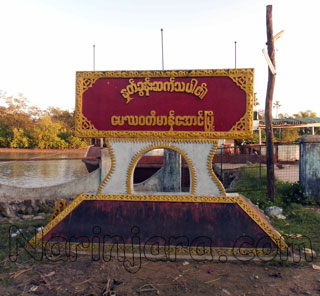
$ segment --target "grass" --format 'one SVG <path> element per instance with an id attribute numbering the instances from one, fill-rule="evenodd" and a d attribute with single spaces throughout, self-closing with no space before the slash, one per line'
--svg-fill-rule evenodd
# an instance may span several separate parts
<path id="1" fill-rule="evenodd" d="M 243 191 L 247 192 L 252 191 L 257 191 L 257 189 L 259 189 L 266 190 L 267 186 L 267 173 L 265 168 L 259 166 L 259 164 L 255 164 L 248 166 L 244 166 L 240 168 L 240 178 L 237 183 L 236 186 L 236 190 L 239 192 Z M 260 177 L 261 174 L 261 179 Z"/>
<path id="2" fill-rule="evenodd" d="M 297 184 L 293 184 L 280 182 L 276 182 L 276 194 L 275 201 L 271 202 L 267 197 L 266 190 L 256 191 L 259 181 L 262 189 L 266 189 L 266 172 L 265 168 L 261 168 L 261 172 L 258 166 L 254 165 L 249 167 L 245 167 L 241 169 L 241 175 L 236 187 L 236 190 L 248 198 L 255 204 L 264 210 L 269 206 L 275 205 L 284 208 L 284 214 L 287 218 L 285 220 L 275 219 L 271 219 L 271 224 L 284 236 L 288 243 L 292 243 L 296 246 L 303 243 L 308 248 L 320 253 L 320 215 L 312 210 L 311 207 L 317 207 L 317 204 L 311 202 L 312 200 L 303 195 L 303 193 Z M 19 254 L 15 262 L 8 261 L 9 247 L 9 228 L 11 224 L 3 222 L 0 226 L 0 273 L 7 272 L 11 272 L 17 270 L 17 263 L 22 264 L 31 259 L 34 264 L 39 261 L 34 260 L 30 254 L 21 247 Z M 22 229 L 23 236 L 19 235 L 13 239 L 11 238 L 13 242 L 20 241 L 25 242 L 31 239 L 34 234 L 31 229 L 46 225 L 49 221 L 49 214 L 46 219 L 39 221 L 29 220 L 15 223 L 16 229 Z M 262 178 L 259 178 L 260 173 Z M 249 188 L 253 191 L 248 191 Z"/>
<path id="3" fill-rule="evenodd" d="M 23 264 L 31 259 L 33 263 L 37 262 L 23 247 L 26 243 L 28 241 L 34 236 L 35 232 L 34 230 L 41 226 L 45 226 L 49 220 L 49 216 L 44 220 L 29 220 L 21 222 L 17 222 L 13 224 L 7 223 L 1 223 L 0 226 L 0 273 L 7 272 L 14 272 L 17 268 L 17 264 Z M 12 238 L 12 233 L 16 232 L 20 228 L 22 233 Z M 18 256 L 15 256 L 17 253 L 17 249 L 18 251 Z M 14 256 L 9 257 L 10 254 Z M 18 243 L 18 248 L 16 247 Z"/>
<path id="4" fill-rule="evenodd" d="M 291 204 L 284 208 L 284 215 L 288 218 L 284 220 L 276 219 L 271 220 L 273 226 L 291 243 L 296 244 L 294 245 L 304 244 L 306 248 L 308 248 L 320 252 L 320 214 L 316 213 L 309 208 L 298 204 Z"/>
<path id="5" fill-rule="evenodd" d="M 267 180 L 265 168 L 261 168 L 261 181 L 259 178 L 260 171 L 258 166 L 254 165 L 252 166 L 242 168 L 241 175 L 236 187 L 237 191 L 245 196 L 262 209 L 264 210 L 269 206 L 278 206 L 283 208 L 283 213 L 286 217 L 286 220 L 276 219 L 271 219 L 271 224 L 284 236 L 288 243 L 293 243 L 294 245 L 305 244 L 305 247 L 316 251 L 320 251 L 320 215 L 311 209 L 313 207 L 319 207 L 315 199 L 310 198 L 305 195 L 298 183 L 276 182 L 276 194 L 274 202 L 268 199 L 266 191 Z M 257 190 L 257 186 L 258 182 L 261 182 L 262 191 L 247 191 L 250 190 Z"/>

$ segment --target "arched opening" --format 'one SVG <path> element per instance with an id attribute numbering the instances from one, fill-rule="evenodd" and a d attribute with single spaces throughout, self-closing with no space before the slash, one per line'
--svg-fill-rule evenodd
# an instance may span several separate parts
<path id="1" fill-rule="evenodd" d="M 189 167 L 190 161 L 188 161 L 178 149 L 158 148 L 156 149 L 152 149 L 144 153 L 139 159 L 135 167 L 133 174 L 133 188 L 135 192 L 191 192 L 191 175 Z M 170 185 L 171 181 L 180 183 L 177 191 L 177 185 L 173 191 Z M 172 152 L 174 151 L 172 159 L 172 154 L 168 157 L 168 153 Z"/>

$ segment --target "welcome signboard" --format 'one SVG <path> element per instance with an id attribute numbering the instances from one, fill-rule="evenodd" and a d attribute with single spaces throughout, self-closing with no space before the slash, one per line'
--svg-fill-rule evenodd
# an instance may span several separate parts
<path id="1" fill-rule="evenodd" d="M 217 145 L 216 138 L 247 138 L 252 136 L 253 78 L 253 69 L 235 69 L 230 70 L 150 71 L 114 72 L 78 72 L 76 83 L 76 132 L 79 137 L 107 137 L 107 144 L 111 165 L 110 170 L 103 166 L 99 169 L 104 176 L 95 194 L 82 193 L 78 196 L 40 232 L 29 242 L 33 246 L 48 246 L 52 249 L 67 250 L 73 249 L 73 253 L 77 254 L 78 248 L 95 254 L 95 258 L 105 258 L 101 251 L 115 252 L 115 245 L 122 259 L 132 252 L 137 252 L 133 259 L 143 255 L 147 258 L 173 259 L 170 254 L 186 256 L 190 254 L 190 259 L 195 259 L 195 254 L 200 260 L 223 256 L 228 259 L 227 255 L 250 255 L 250 261 L 256 254 L 260 258 L 267 256 L 274 256 L 287 249 L 285 242 L 266 219 L 246 198 L 239 195 L 227 196 L 223 186 L 213 172 L 212 161 Z M 180 193 L 170 192 L 155 193 L 152 187 L 150 192 L 136 191 L 133 182 L 134 170 L 139 160 L 146 152 L 158 148 L 171 149 L 183 155 L 188 164 L 191 183 L 189 192 Z M 156 182 L 163 182 L 162 174 L 154 174 L 151 178 Z M 134 236 L 135 243 L 131 240 Z"/>
<path id="2" fill-rule="evenodd" d="M 203 140 L 208 141 L 220 138 L 243 139 L 252 137 L 253 81 L 254 69 L 233 69 L 231 70 L 190 70 L 168 71 L 135 71 L 77 72 L 76 81 L 76 134 L 80 137 L 106 137 L 110 139 L 157 139 Z"/>

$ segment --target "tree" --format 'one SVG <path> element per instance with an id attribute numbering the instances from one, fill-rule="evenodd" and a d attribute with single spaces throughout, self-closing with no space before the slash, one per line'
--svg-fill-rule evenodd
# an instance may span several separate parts
<path id="1" fill-rule="evenodd" d="M 307 111 L 299 111 L 298 113 L 294 114 L 293 113 L 294 118 L 315 118 L 317 117 L 317 113 L 310 110 L 305 110 Z"/>
<path id="2" fill-rule="evenodd" d="M 23 129 L 21 129 L 13 128 L 13 135 L 12 139 L 9 144 L 10 147 L 13 148 L 28 148 L 30 143 L 30 139 L 25 135 Z"/>
<path id="3" fill-rule="evenodd" d="M 256 130 L 254 132 L 253 130 L 253 135 L 252 140 L 249 141 L 252 143 L 259 143 L 259 132 L 260 131 Z M 261 129 L 261 140 L 262 144 L 264 142 L 266 142 L 266 134 L 265 129 Z"/>
<path id="4" fill-rule="evenodd" d="M 281 132 L 281 142 L 287 143 L 291 143 L 295 142 L 300 138 L 299 131 L 297 128 L 283 128 Z"/>
<path id="5" fill-rule="evenodd" d="M 68 143 L 67 143 L 57 135 L 64 131 L 63 127 L 62 127 L 61 123 L 57 122 L 53 122 L 51 118 L 48 114 L 45 114 L 39 121 L 35 127 L 33 133 L 33 137 L 35 146 L 36 146 L 43 149 L 52 148 L 66 148 L 68 147 Z"/>
<path id="6" fill-rule="evenodd" d="M 276 110 L 276 115 L 275 117 L 277 120 L 278 116 L 278 111 L 282 105 L 281 105 L 279 101 L 275 101 L 277 102 L 273 103 L 273 108 L 277 109 Z"/>
<path id="7" fill-rule="evenodd" d="M 258 112 L 258 119 L 263 119 L 261 120 L 265 119 L 265 110 L 264 109 L 260 109 L 256 112 Z"/>
<path id="8" fill-rule="evenodd" d="M 294 116 L 294 118 L 315 118 L 317 117 L 317 113 L 310 110 L 305 110 L 307 111 L 300 111 L 292 116 Z M 311 129 L 307 127 L 308 128 L 305 127 L 301 128 L 300 129 L 299 134 L 300 136 L 308 134 L 311 134 Z"/>
<path id="9" fill-rule="evenodd" d="M 17 97 L 11 96 L 7 96 L 6 92 L 0 91 L 0 102 L 2 101 L 4 106 L 0 106 L 0 147 L 23 148 L 31 147 L 46 148 L 75 148 L 87 146 L 87 143 L 74 136 L 74 113 L 54 107 L 49 107 L 45 112 L 36 106 L 30 106 L 28 101 L 21 93 Z"/>
<path id="10" fill-rule="evenodd" d="M 62 110 L 59 108 L 54 107 L 50 107 L 44 112 L 46 113 L 51 117 L 53 121 L 57 122 L 57 121 L 61 122 L 66 129 L 68 133 L 71 133 L 74 129 L 74 112 L 70 112 L 67 110 Z"/>
<path id="11" fill-rule="evenodd" d="M 0 137 L 4 138 L 7 140 L 2 140 L 0 144 L 1 146 L 5 145 L 7 148 L 14 137 L 18 137 L 23 134 L 23 136 L 28 138 L 28 142 L 30 142 L 31 134 L 34 126 L 34 122 L 29 113 L 28 100 L 21 94 L 17 95 L 19 97 L 7 96 L 5 92 L 0 92 L 0 98 L 4 103 L 5 106 L 1 107 L 0 112 Z M 14 132 L 14 127 L 16 129 Z"/>
<path id="12" fill-rule="evenodd" d="M 288 118 L 292 118 L 292 116 L 291 116 L 287 113 L 279 113 L 278 117 L 279 119 Z"/>

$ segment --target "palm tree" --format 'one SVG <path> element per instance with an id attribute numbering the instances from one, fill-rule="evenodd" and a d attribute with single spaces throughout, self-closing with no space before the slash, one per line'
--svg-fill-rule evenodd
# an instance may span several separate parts
<path id="1" fill-rule="evenodd" d="M 281 106 L 280 102 L 279 101 L 275 101 L 277 102 L 273 103 L 273 108 L 276 108 L 276 120 L 278 117 L 278 111 Z"/>

